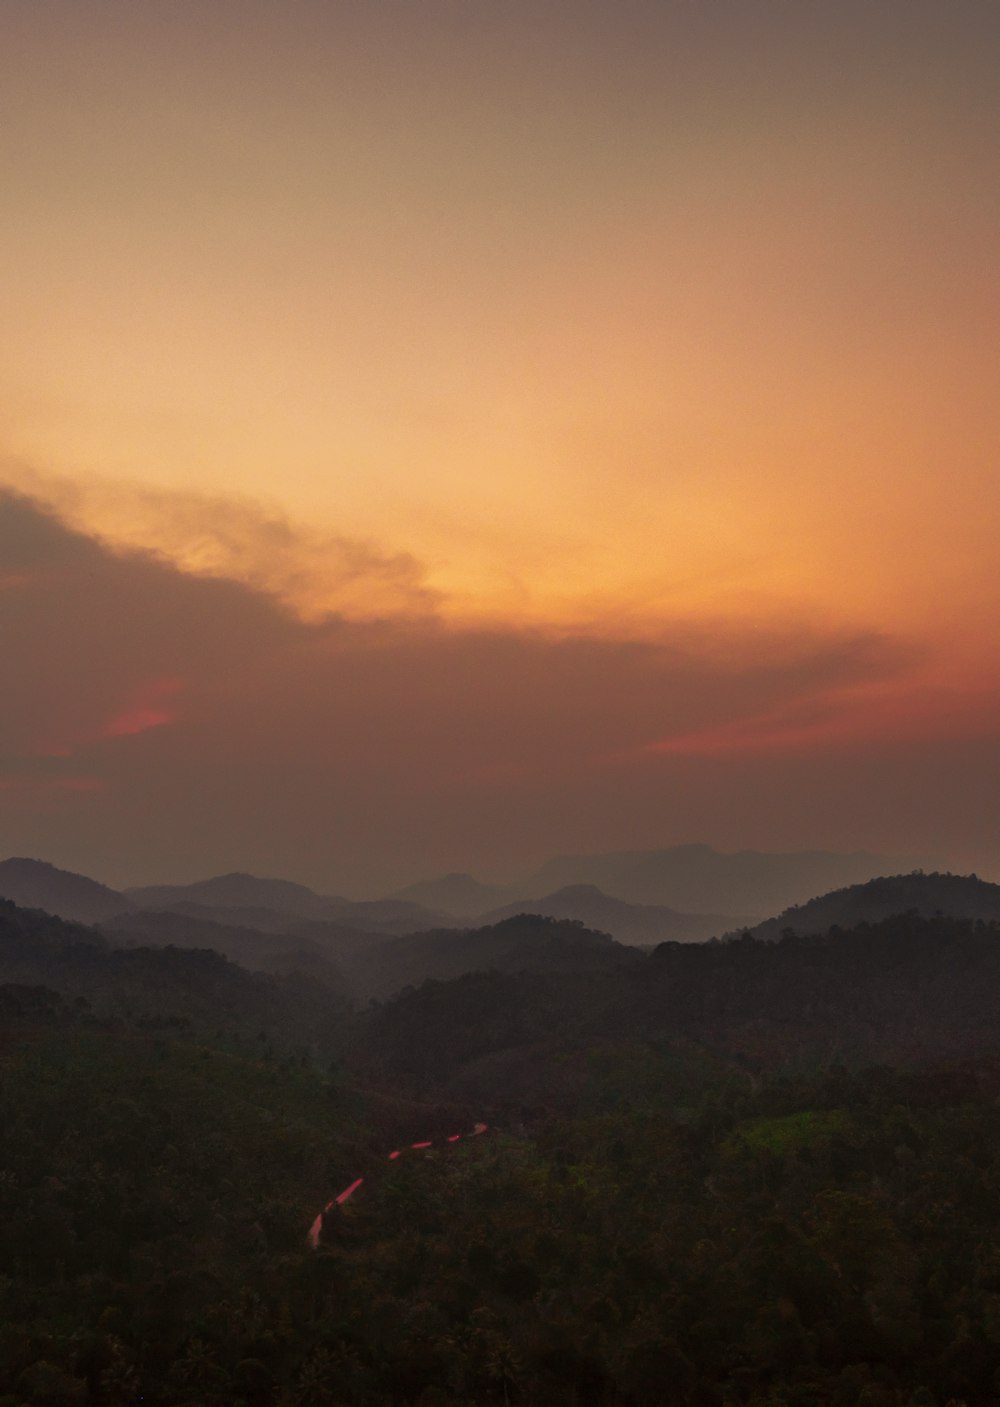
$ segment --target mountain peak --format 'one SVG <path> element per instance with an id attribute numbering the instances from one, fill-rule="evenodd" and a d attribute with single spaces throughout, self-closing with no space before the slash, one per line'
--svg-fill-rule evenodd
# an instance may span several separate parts
<path id="1" fill-rule="evenodd" d="M 990 922 L 1000 921 L 1000 886 L 971 875 L 915 871 L 910 873 L 883 876 L 835 890 L 788 909 L 750 930 L 756 937 L 773 940 L 790 930 L 798 935 L 824 933 L 833 927 L 852 928 L 861 923 L 874 923 L 906 912 L 929 918 L 941 914 L 951 917 Z"/>
<path id="2" fill-rule="evenodd" d="M 128 909 L 129 903 L 120 893 L 88 877 L 61 869 L 47 861 L 23 857 L 12 857 L 0 863 L 0 895 L 21 907 L 39 909 L 61 918 L 86 923 L 97 923 L 108 919 Z"/>

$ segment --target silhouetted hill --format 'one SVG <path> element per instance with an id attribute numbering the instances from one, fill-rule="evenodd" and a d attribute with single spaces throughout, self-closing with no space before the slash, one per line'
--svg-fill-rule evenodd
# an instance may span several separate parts
<path id="1" fill-rule="evenodd" d="M 368 1056 L 386 1076 L 426 1097 L 437 1089 L 448 1098 L 553 1103 L 577 1089 L 593 1067 L 593 1051 L 625 1045 L 675 1050 L 699 1049 L 752 1070 L 820 1068 L 836 1063 L 852 1067 L 874 1062 L 913 1064 L 925 1060 L 1000 1056 L 1000 925 L 908 914 L 823 936 L 697 944 L 665 943 L 650 953 L 587 971 L 582 964 L 567 964 L 566 971 L 518 971 L 515 966 L 406 991 L 371 1017 L 365 1028 Z"/>
<path id="2" fill-rule="evenodd" d="M 560 921 L 542 916 L 519 914 L 492 925 L 471 929 L 434 930 L 387 940 L 375 948 L 357 954 L 345 965 L 352 980 L 363 994 L 383 997 L 431 978 L 445 979 L 476 971 L 572 973 L 612 971 L 639 957 L 603 933 L 595 932 L 576 922 Z"/>
<path id="3" fill-rule="evenodd" d="M 52 915 L 45 911 L 19 906 L 4 898 L 0 898 L 0 961 L 21 954 L 44 961 L 59 959 L 69 950 L 82 946 L 106 953 L 111 946 L 105 937 L 92 927 Z"/>
<path id="4" fill-rule="evenodd" d="M 770 853 L 747 850 L 725 855 L 704 844 L 689 844 L 665 849 L 557 857 L 544 865 L 521 885 L 521 892 L 532 897 L 577 884 L 594 884 L 606 894 L 632 903 L 664 905 L 689 913 L 769 914 L 833 889 L 906 868 L 915 868 L 917 864 L 860 852 L 845 855 L 822 851 Z"/>
<path id="5" fill-rule="evenodd" d="M 0 983 L 46 986 L 71 1002 L 81 999 L 96 1013 L 169 1029 L 214 1033 L 245 1042 L 271 1039 L 285 1046 L 309 1046 L 332 1050 L 343 1014 L 343 1001 L 313 979 L 297 974 L 280 977 L 246 970 L 214 951 L 167 947 L 115 948 L 101 932 L 0 900 Z"/>
<path id="6" fill-rule="evenodd" d="M 178 903 L 193 902 L 213 907 L 236 908 L 250 907 L 267 909 L 309 917 L 323 917 L 327 901 L 306 886 L 282 879 L 264 878 L 237 872 L 184 885 L 163 885 L 129 889 L 124 892 L 134 907 L 150 910 L 168 908 Z"/>
<path id="7" fill-rule="evenodd" d="M 980 879 L 976 876 L 916 872 L 909 874 L 879 877 L 862 884 L 849 886 L 815 898 L 804 904 L 788 908 L 779 915 L 749 929 L 755 938 L 775 940 L 788 931 L 798 934 L 826 933 L 831 927 L 852 928 L 861 922 L 874 923 L 894 915 L 912 913 L 927 917 L 939 915 L 991 922 L 1000 920 L 1000 886 Z"/>
<path id="8" fill-rule="evenodd" d="M 359 929 L 329 921 L 291 919 L 283 932 L 266 933 L 183 912 L 130 912 L 101 927 L 117 943 L 211 949 L 254 971 L 308 973 L 320 978 L 328 988 L 363 1001 L 374 996 L 382 998 L 431 978 L 444 979 L 479 970 L 574 972 L 615 969 L 630 955 L 607 934 L 590 930 L 577 921 L 559 922 L 547 916 L 518 914 L 486 927 L 435 929 L 402 935 Z"/>
<path id="9" fill-rule="evenodd" d="M 101 922 L 127 910 L 131 905 L 122 894 L 87 877 L 63 870 L 39 859 L 11 858 L 0 862 L 0 896 L 26 908 L 39 909 L 62 918 L 87 923 Z"/>
<path id="10" fill-rule="evenodd" d="M 281 939 L 301 938 L 334 956 L 380 942 L 387 935 L 381 930 L 328 919 L 313 919 L 263 908 L 228 908 L 190 902 L 169 905 L 168 913 L 221 926 L 249 929 Z"/>
<path id="11" fill-rule="evenodd" d="M 230 925 L 175 912 L 132 911 L 102 925 L 102 931 L 123 946 L 145 946 L 211 949 L 252 971 L 308 974 L 331 990 L 347 996 L 348 984 L 344 974 L 321 946 L 299 935 L 267 933 L 248 927 Z"/>
<path id="12" fill-rule="evenodd" d="M 738 926 L 738 921 L 723 915 L 685 914 L 664 906 L 631 904 L 607 895 L 593 885 L 572 885 L 536 900 L 520 900 L 481 917 L 487 922 L 495 922 L 518 913 L 530 912 L 558 919 L 578 920 L 588 927 L 609 933 L 620 943 L 641 946 L 652 946 L 665 941 L 702 941 Z"/>
<path id="13" fill-rule="evenodd" d="M 127 890 L 125 895 L 133 907 L 151 911 L 172 910 L 209 915 L 211 909 L 225 910 L 228 922 L 235 915 L 243 923 L 248 912 L 259 915 L 285 915 L 301 920 L 341 922 L 357 929 L 399 934 L 448 923 L 451 917 L 406 901 L 391 899 L 354 901 L 338 896 L 320 895 L 305 886 L 281 879 L 263 879 L 240 872 L 186 885 L 164 885 Z M 261 924 L 279 932 L 281 924 L 272 918 Z"/>

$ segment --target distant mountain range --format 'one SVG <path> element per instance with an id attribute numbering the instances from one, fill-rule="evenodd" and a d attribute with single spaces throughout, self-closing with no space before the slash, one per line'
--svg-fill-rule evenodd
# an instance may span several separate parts
<path id="1" fill-rule="evenodd" d="M 500 887 L 482 885 L 468 876 L 455 875 L 382 899 L 359 901 L 319 894 L 298 882 L 233 873 L 187 884 L 138 887 L 121 892 L 37 860 L 13 859 L 0 863 L 0 896 L 74 921 L 115 925 L 147 942 L 152 935 L 149 915 L 162 916 L 154 930 L 163 942 L 198 946 L 198 921 L 241 931 L 241 937 L 231 932 L 226 942 L 202 942 L 239 959 L 268 967 L 289 949 L 289 938 L 300 935 L 299 949 L 343 956 L 343 940 L 359 933 L 398 935 L 493 924 L 523 912 L 576 921 L 630 945 L 653 946 L 664 941 L 699 941 L 760 920 L 760 912 L 683 912 L 666 905 L 632 903 L 605 893 L 592 883 L 568 885 L 553 892 L 520 892 L 487 909 L 468 907 L 512 893 Z M 282 943 L 260 943 L 247 937 L 250 932 L 282 936 Z M 337 932 L 304 934 L 304 925 L 333 925 Z M 167 922 L 165 915 L 185 916 L 191 923 Z M 408 895 L 420 894 L 429 902 L 420 903 Z"/>
<path id="2" fill-rule="evenodd" d="M 746 850 L 726 855 L 705 844 L 690 844 L 661 849 L 562 856 L 551 859 L 525 878 L 508 885 L 486 885 L 466 874 L 455 874 L 409 886 L 391 896 L 464 917 L 489 914 L 513 905 L 520 906 L 569 888 L 592 886 L 607 896 L 632 904 L 662 906 L 687 914 L 769 915 L 828 891 L 884 875 L 915 869 L 924 863 L 921 859 L 881 856 L 862 851 L 847 854 L 819 851 L 771 853 Z"/>
<path id="3" fill-rule="evenodd" d="M 529 1088 L 531 1051 L 556 1018 L 564 1037 L 580 1021 L 594 1032 L 679 1029 L 697 1040 L 729 1030 L 761 1058 L 792 1039 L 836 1057 L 842 1032 L 850 1027 L 850 1043 L 877 1056 L 880 1026 L 892 991 L 903 1005 L 893 1022 L 891 1041 L 899 1045 L 915 1020 L 939 1023 L 912 1036 L 950 1049 L 968 1006 L 972 1044 L 993 1039 L 990 992 L 980 992 L 961 966 L 973 956 L 987 982 L 1000 960 L 1000 886 L 969 876 L 917 873 L 884 877 L 835 890 L 754 926 L 752 944 L 691 942 L 690 923 L 710 920 L 657 906 L 627 905 L 592 888 L 571 887 L 548 897 L 553 914 L 517 913 L 490 922 L 395 935 L 296 914 L 281 915 L 275 910 L 218 910 L 222 923 L 200 913 L 132 910 L 111 915 L 96 929 L 0 901 L 0 982 L 49 987 L 71 1002 L 83 997 L 97 1013 L 202 1031 L 263 1033 L 329 1050 L 347 1034 L 347 1002 L 407 1000 L 408 988 L 423 993 L 403 1031 L 409 1060 L 427 1041 L 449 1044 L 451 1022 L 464 1023 L 473 1046 L 492 1049 L 498 1039 L 525 1053 L 523 1074 Z M 33 862 L 0 865 L 0 875 L 39 885 L 48 879 L 61 899 L 115 905 L 115 892 Z M 648 954 L 613 940 L 604 929 L 629 925 L 632 939 L 672 932 Z M 477 1015 L 478 992 L 514 1002 L 507 1025 L 492 1037 L 492 997 Z M 855 968 L 879 984 L 877 1001 L 856 990 L 857 1013 L 850 1014 L 847 993 Z M 899 986 L 894 973 L 903 960 L 921 971 L 919 993 Z M 817 962 L 842 989 L 832 1017 Z M 274 925 L 267 930 L 230 921 L 233 913 L 258 912 Z M 239 895 L 222 885 L 219 897 L 278 897 L 243 884 Z M 462 977 L 472 984 L 452 993 L 450 981 Z M 294 888 L 291 902 L 312 908 Z M 436 1035 L 419 1024 L 433 1019 Z"/>
<path id="4" fill-rule="evenodd" d="M 754 919 L 736 920 L 732 916 L 683 913 L 665 906 L 632 904 L 607 895 L 594 885 L 572 885 L 536 900 L 518 900 L 481 917 L 483 922 L 496 922 L 513 915 L 526 912 L 563 920 L 576 920 L 593 929 L 607 932 L 620 943 L 638 946 L 652 946 L 665 941 L 703 941 Z"/>
<path id="5" fill-rule="evenodd" d="M 149 910 L 173 908 L 178 902 L 196 903 L 215 908 L 261 908 L 309 917 L 324 917 L 326 901 L 306 886 L 282 879 L 261 878 L 244 873 L 232 873 L 183 885 L 161 885 L 126 889 L 124 893 L 131 907 Z"/>
<path id="6" fill-rule="evenodd" d="M 101 951 L 154 949 L 211 950 L 254 972 L 305 974 L 330 994 L 385 997 L 429 977 L 446 978 L 477 970 L 525 971 L 586 971 L 617 965 L 629 955 L 604 932 L 593 932 L 583 921 L 585 906 L 571 916 L 575 922 L 534 914 L 471 927 L 405 900 L 354 901 L 318 895 L 301 885 L 235 873 L 186 886 L 161 886 L 118 892 L 89 879 L 35 860 L 10 860 L 0 865 L 0 894 L 23 907 L 53 915 L 51 932 L 74 934 L 74 940 Z M 16 970 L 19 979 L 30 975 L 31 963 Z M 93 926 L 77 930 L 64 925 L 86 921 Z"/>
<path id="7" fill-rule="evenodd" d="M 653 948 L 665 943 L 689 943 L 749 931 L 763 939 L 778 939 L 787 929 L 799 934 L 823 933 L 910 912 L 986 921 L 1000 920 L 1000 886 L 971 877 L 919 872 L 871 879 L 838 888 L 762 920 L 750 913 L 684 911 L 666 905 L 630 902 L 604 892 L 594 884 L 572 884 L 538 897 L 520 897 L 464 921 L 400 896 L 361 902 L 323 895 L 289 881 L 233 873 L 189 885 L 147 887 L 121 892 L 37 860 L 11 859 L 0 863 L 0 895 L 25 908 L 39 909 L 67 920 L 96 925 L 115 948 L 168 947 L 215 950 L 252 971 L 305 974 L 333 994 L 383 998 L 429 977 L 446 978 L 477 970 L 555 970 L 620 964 L 628 956 L 619 945 Z M 693 866 L 756 875 L 758 894 L 797 857 L 757 855 L 720 856 L 704 847 L 686 847 Z M 494 890 L 464 876 L 451 876 L 416 890 L 427 897 L 471 904 Z M 861 865 L 859 857 L 811 856 L 811 865 Z M 666 855 L 679 864 L 675 852 L 648 852 L 643 862 L 649 872 Z M 558 873 L 561 861 L 543 871 Z"/>
<path id="8" fill-rule="evenodd" d="M 281 933 L 299 921 L 337 922 L 357 929 L 394 934 L 450 924 L 449 914 L 395 898 L 361 901 L 317 894 L 308 887 L 288 881 L 235 873 L 185 885 L 150 886 L 117 891 L 90 878 L 64 870 L 37 859 L 13 858 L 0 862 L 0 896 L 22 907 L 39 909 L 67 920 L 101 924 L 124 914 L 136 912 L 184 912 L 212 920 Z"/>
<path id="9" fill-rule="evenodd" d="M 776 914 L 823 893 L 917 867 L 916 863 L 862 852 L 847 855 L 815 850 L 782 854 L 748 851 L 725 854 L 698 843 L 664 849 L 555 857 L 524 879 L 507 885 L 485 884 L 466 874 L 456 873 L 410 886 L 382 898 L 360 901 L 319 893 L 297 882 L 236 872 L 188 884 L 147 886 L 120 891 L 36 859 L 15 858 L 0 862 L 0 897 L 80 922 L 102 922 L 131 910 L 187 911 L 217 920 L 221 910 L 235 924 L 283 931 L 289 918 L 342 923 L 358 929 L 400 934 L 479 918 L 492 921 L 498 915 L 530 909 L 598 924 L 598 907 L 605 916 L 604 926 L 628 942 L 658 941 L 652 934 L 657 922 L 675 926 L 698 916 L 706 920 L 704 934 L 716 930 L 720 920 L 730 927 Z M 661 914 L 628 914 L 609 905 L 606 900 L 666 911 Z M 568 912 L 564 903 L 567 890 L 580 912 Z M 701 925 L 691 922 L 690 936 L 701 936 Z"/>
<path id="10" fill-rule="evenodd" d="M 395 897 L 377 900 L 353 901 L 337 896 L 320 895 L 305 886 L 281 879 L 260 878 L 244 873 L 233 873 L 185 885 L 164 885 L 124 890 L 124 898 L 133 908 L 174 910 L 181 906 L 200 905 L 203 909 L 260 910 L 308 919 L 347 922 L 356 927 L 391 933 L 411 932 L 418 928 L 447 924 L 450 915 Z"/>

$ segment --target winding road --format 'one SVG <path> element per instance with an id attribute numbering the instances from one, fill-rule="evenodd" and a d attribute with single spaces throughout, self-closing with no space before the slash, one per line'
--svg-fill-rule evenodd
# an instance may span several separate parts
<path id="1" fill-rule="evenodd" d="M 362 1185 L 365 1179 L 359 1176 L 337 1196 L 329 1202 L 316 1217 L 310 1228 L 308 1239 L 312 1248 L 318 1248 L 323 1227 L 324 1217 L 336 1207 L 344 1204 Z M 475 1124 L 471 1132 L 465 1135 L 460 1133 L 449 1136 L 438 1143 L 447 1145 L 455 1144 L 463 1138 L 470 1138 L 486 1132 L 490 1128 L 487 1124 L 480 1122 Z M 408 1144 L 407 1148 L 394 1150 L 387 1155 L 387 1161 L 396 1161 L 405 1151 L 426 1149 L 435 1146 L 433 1139 Z"/>

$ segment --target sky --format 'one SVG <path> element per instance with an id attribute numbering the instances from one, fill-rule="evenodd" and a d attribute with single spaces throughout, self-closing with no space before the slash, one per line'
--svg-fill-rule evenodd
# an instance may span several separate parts
<path id="1" fill-rule="evenodd" d="M 193 879 L 239 867 L 361 895 L 451 868 L 502 877 L 557 853 L 706 841 L 724 849 L 868 848 L 1000 878 L 1000 467 L 998 463 L 1000 8 L 991 0 L 358 0 L 0 0 L 0 308 L 0 640 L 7 676 L 0 700 L 0 851 L 39 856 L 117 884 Z"/>

